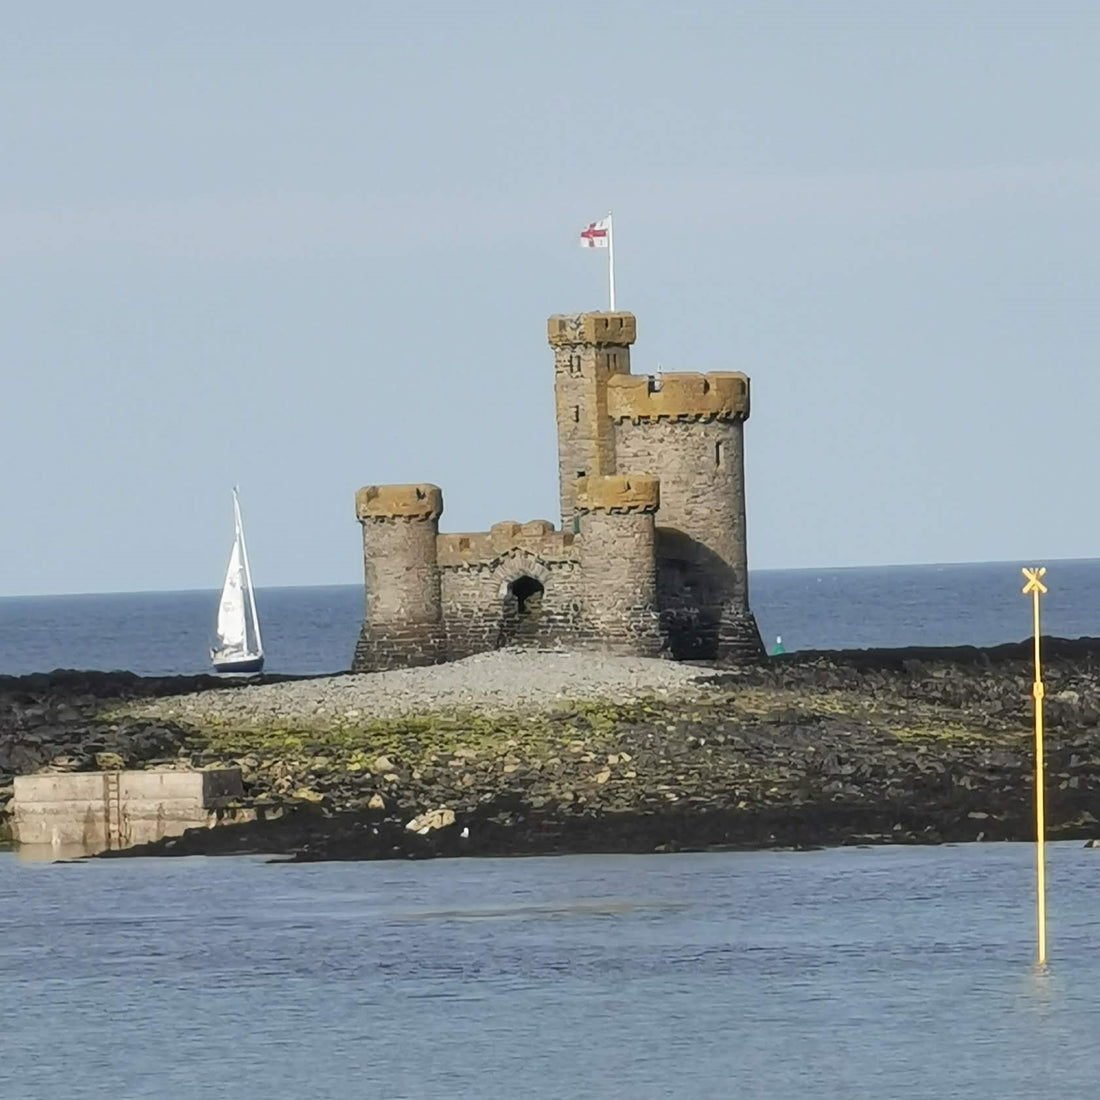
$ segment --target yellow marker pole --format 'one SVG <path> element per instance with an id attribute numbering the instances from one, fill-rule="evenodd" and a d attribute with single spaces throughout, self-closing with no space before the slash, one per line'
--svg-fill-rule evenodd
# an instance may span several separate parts
<path id="1" fill-rule="evenodd" d="M 1040 595 L 1048 591 L 1041 579 L 1046 573 L 1045 566 L 1021 570 L 1026 582 L 1022 590 L 1024 595 L 1031 595 L 1033 599 L 1034 675 L 1033 689 L 1035 736 L 1035 806 L 1036 828 L 1037 914 L 1037 962 L 1041 966 L 1046 964 L 1045 852 L 1045 832 L 1043 710 L 1044 686 L 1041 675 L 1040 644 Z"/>

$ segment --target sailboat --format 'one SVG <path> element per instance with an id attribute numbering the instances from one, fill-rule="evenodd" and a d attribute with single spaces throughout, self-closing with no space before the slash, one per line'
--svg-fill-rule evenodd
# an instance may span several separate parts
<path id="1" fill-rule="evenodd" d="M 214 669 L 219 672 L 257 672 L 262 669 L 264 660 L 260 631 L 238 497 L 238 489 L 234 486 L 233 497 L 235 536 L 219 604 L 216 633 L 217 643 L 210 653 Z"/>

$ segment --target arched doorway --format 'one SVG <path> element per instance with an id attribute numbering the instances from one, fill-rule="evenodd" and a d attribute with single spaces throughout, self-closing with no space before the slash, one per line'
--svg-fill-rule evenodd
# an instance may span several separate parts
<path id="1" fill-rule="evenodd" d="M 504 590 L 501 628 L 498 646 L 521 645 L 534 639 L 539 632 L 544 586 L 539 580 L 525 573 L 508 583 Z"/>
<path id="2" fill-rule="evenodd" d="M 530 619 L 537 616 L 541 610 L 541 604 L 544 591 L 543 583 L 528 575 L 523 575 L 515 580 L 509 587 L 511 593 L 517 602 L 517 614 L 520 619 Z"/>

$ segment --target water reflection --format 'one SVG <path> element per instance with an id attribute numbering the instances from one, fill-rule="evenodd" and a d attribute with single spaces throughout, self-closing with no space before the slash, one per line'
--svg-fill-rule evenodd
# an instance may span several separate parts
<path id="1" fill-rule="evenodd" d="M 106 850 L 106 845 L 102 843 L 86 842 L 87 843 L 47 844 L 13 844 L 12 850 L 16 859 L 21 862 L 39 863 L 48 862 L 70 862 L 80 860 Z"/>

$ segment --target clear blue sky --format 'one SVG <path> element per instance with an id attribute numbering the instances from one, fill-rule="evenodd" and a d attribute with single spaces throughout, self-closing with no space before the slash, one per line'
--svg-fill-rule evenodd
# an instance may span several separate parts
<path id="1" fill-rule="evenodd" d="M 578 228 L 614 208 L 620 305 L 639 316 L 634 369 L 743 369 L 753 377 L 754 411 L 748 427 L 750 564 L 767 567 L 1097 556 L 1097 414 L 1100 409 L 1100 5 L 1089 2 L 607 2 L 202 2 L 180 5 L 102 2 L 8 5 L 0 47 L 0 373 L 0 594 L 217 587 L 231 540 L 230 485 L 239 481 L 258 585 L 356 582 L 361 570 L 352 493 L 366 482 L 433 480 L 445 489 L 444 530 L 478 530 L 497 520 L 555 517 L 556 492 L 548 313 L 604 306 L 603 256 L 577 248 Z"/>

